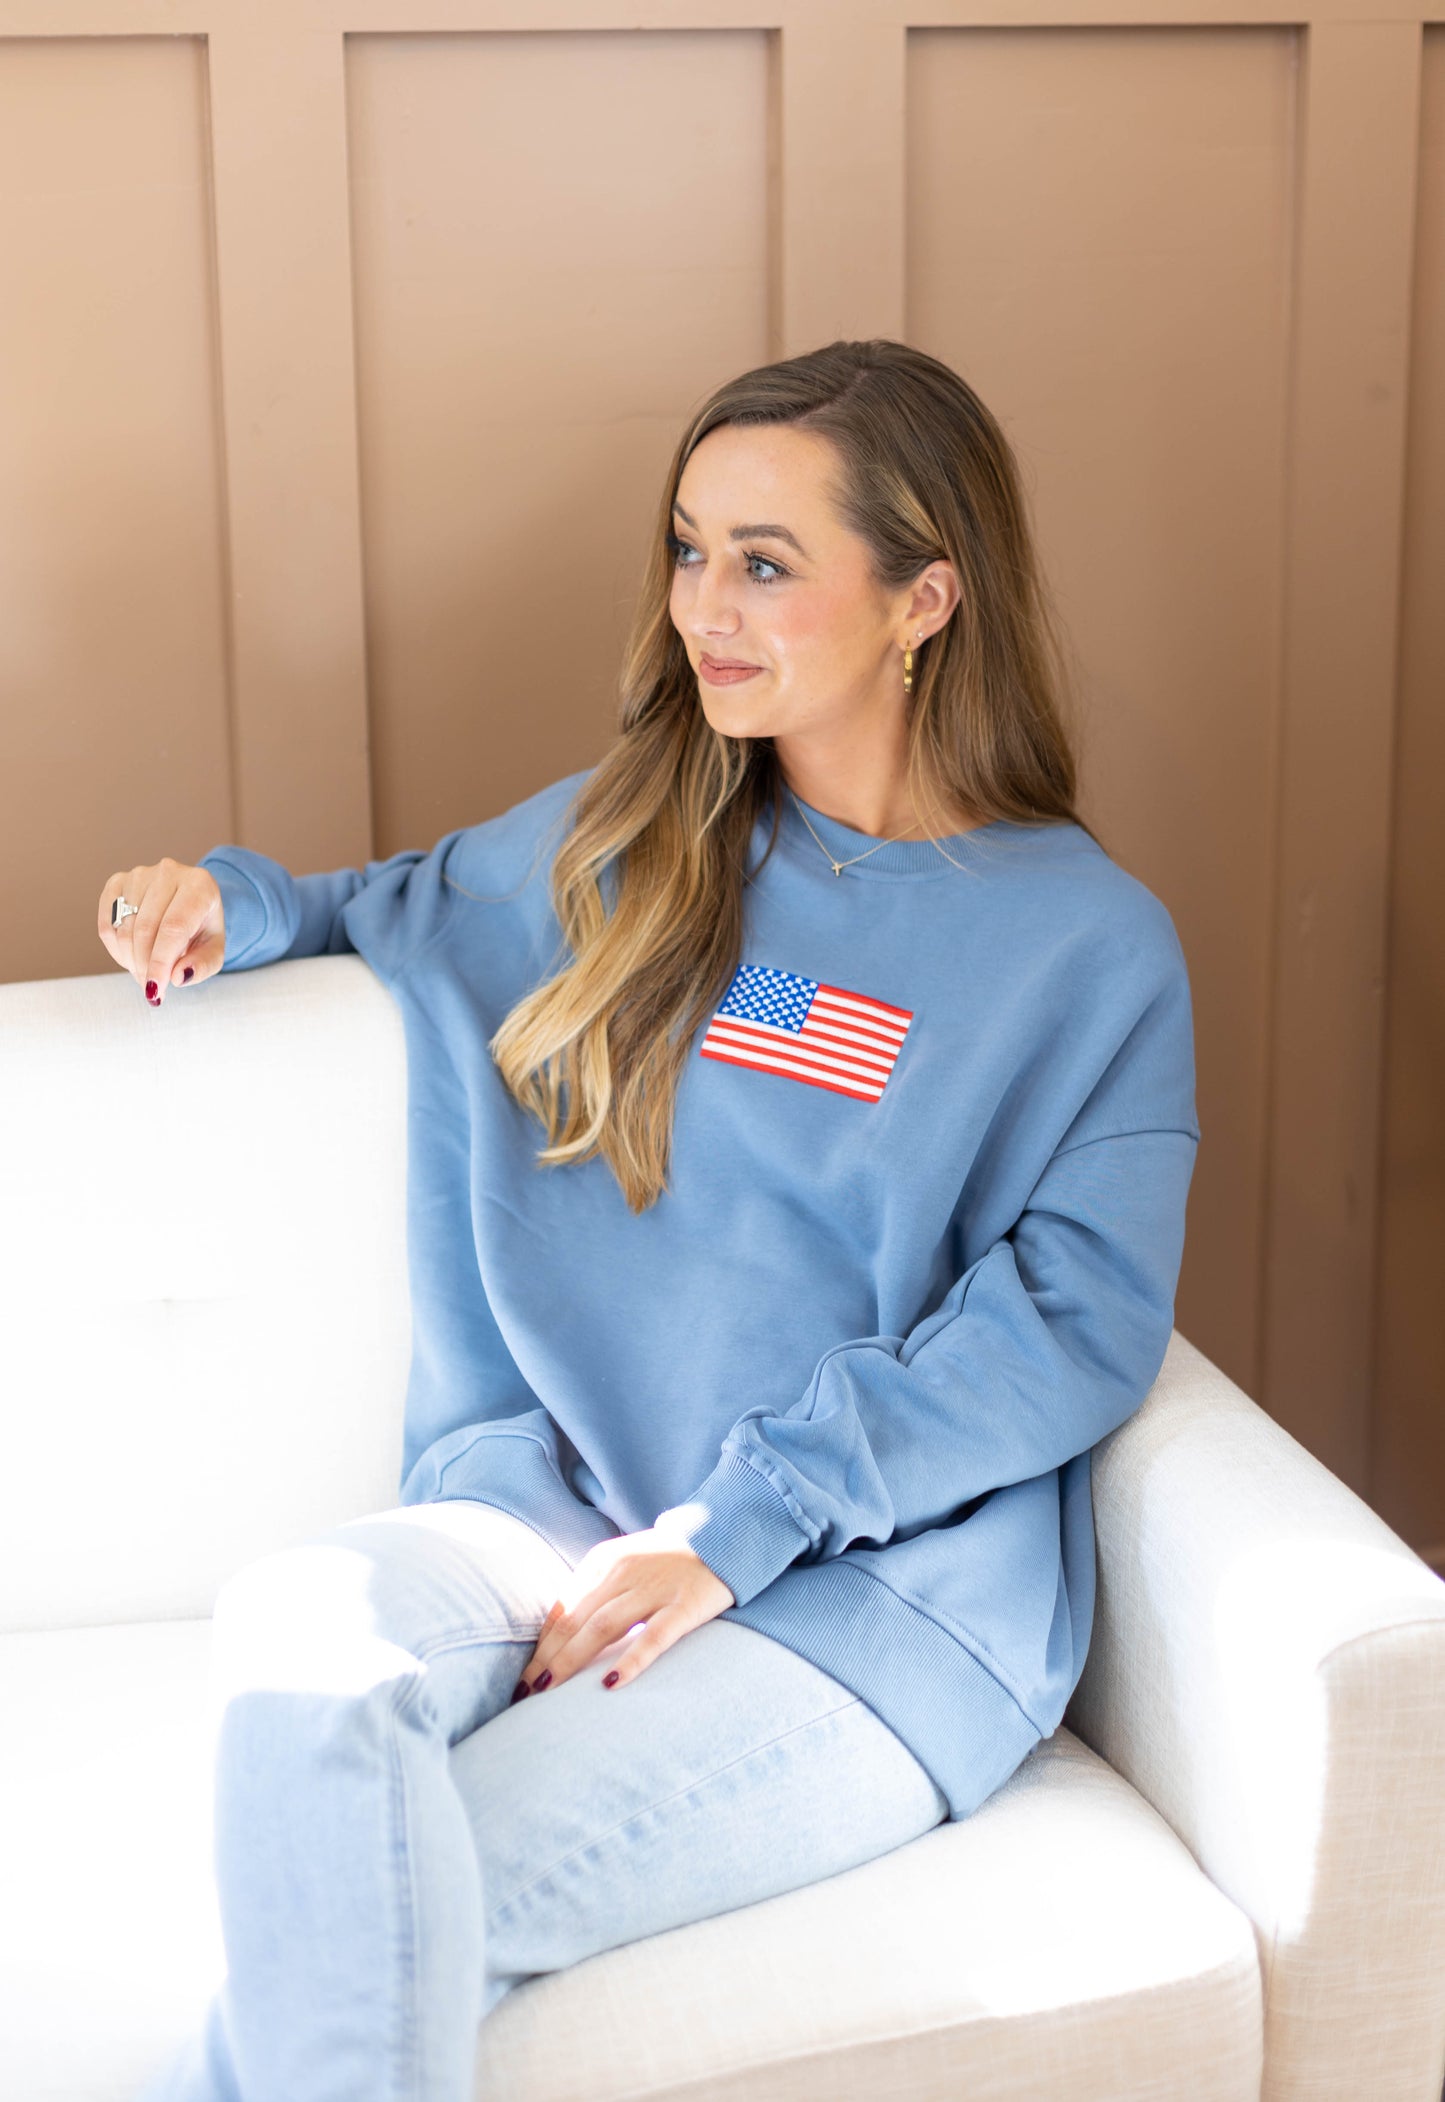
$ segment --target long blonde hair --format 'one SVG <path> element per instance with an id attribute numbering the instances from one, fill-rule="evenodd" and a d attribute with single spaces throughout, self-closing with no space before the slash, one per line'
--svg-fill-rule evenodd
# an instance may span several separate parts
<path id="1" fill-rule="evenodd" d="M 670 616 L 672 507 L 686 462 L 703 437 L 722 424 L 793 424 L 831 439 L 840 459 L 840 517 L 867 545 L 880 588 L 894 592 L 938 558 L 953 564 L 963 596 L 948 621 L 917 650 L 908 734 L 908 785 L 915 798 L 941 793 L 981 822 L 1077 823 L 1075 758 L 1061 718 L 1064 653 L 1032 544 L 1016 462 L 999 424 L 962 378 L 940 361 L 896 340 L 843 341 L 744 373 L 717 389 L 683 433 L 669 470 L 621 679 L 618 736 L 567 808 L 571 828 L 552 861 L 551 901 L 573 961 L 515 1003 L 489 1043 L 508 1090 L 545 1128 L 539 1167 L 605 1157 L 634 1213 L 647 1209 L 666 1188 L 676 1088 L 695 1030 L 718 1006 L 741 959 L 745 857 L 759 816 L 771 799 L 775 841 L 784 787 L 771 740 L 728 737 L 707 723 L 686 649 Z"/>

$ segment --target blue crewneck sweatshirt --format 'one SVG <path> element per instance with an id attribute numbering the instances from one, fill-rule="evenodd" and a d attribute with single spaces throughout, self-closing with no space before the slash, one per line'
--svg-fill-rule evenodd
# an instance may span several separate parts
<path id="1" fill-rule="evenodd" d="M 355 950 L 396 998 L 405 1024 L 409 1096 L 408 1253 L 414 1327 L 399 1501 L 476 1497 L 526 1520 L 573 1564 L 595 1541 L 661 1524 L 685 1539 L 734 1594 L 730 1617 L 788 1644 L 868 1702 L 932 1774 L 957 1819 L 974 1810 L 1059 1723 L 1086 1660 L 1096 1591 L 1089 1449 L 1137 1410 L 1158 1373 L 1170 1337 L 1198 1128 L 1189 975 L 1168 909 L 1075 824 L 994 822 L 941 842 L 877 842 L 785 792 L 776 842 L 769 803 L 754 830 L 738 974 L 690 1047 L 677 1094 L 668 1189 L 635 1216 L 604 1160 L 539 1168 L 542 1130 L 503 1086 L 486 1044 L 514 1003 L 568 960 L 547 881 L 584 769 L 489 819 L 362 868 L 294 876 L 262 852 L 223 844 L 202 857 L 223 894 L 227 970 Z"/>

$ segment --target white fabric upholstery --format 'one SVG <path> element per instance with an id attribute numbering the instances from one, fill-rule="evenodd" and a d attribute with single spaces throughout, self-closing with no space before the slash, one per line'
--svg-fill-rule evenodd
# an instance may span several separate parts
<path id="1" fill-rule="evenodd" d="M 1145 1409 L 1096 1449 L 1093 1470 L 1100 1584 L 1091 1654 L 1065 1720 L 1169 1820 L 1211 1879 L 1253 1918 L 1267 1995 L 1265 2102 L 1381 2102 L 1398 2096 L 1437 2102 L 1445 2073 L 1445 1583 L 1378 1516 L 1177 1332 Z"/>
<path id="2" fill-rule="evenodd" d="M 410 1324 L 405 1245 L 405 1043 L 398 1008 L 361 959 L 347 954 L 222 976 L 153 1008 L 124 973 L 0 986 L 0 1331 L 7 1339 L 5 1465 L 0 1471 L 0 1627 L 16 1629 L 208 1615 L 225 1574 L 264 1552 L 397 1499 Z"/>
<path id="3" fill-rule="evenodd" d="M 1095 1456 L 1100 1598 L 1089 1664 L 1063 1727 L 972 1817 L 826 1883 L 613 1951 L 510 1994 L 479 2033 L 477 2095 L 509 2102 L 791 2102 L 820 2094 L 979 2102 L 1067 2093 L 1071 2102 L 1437 2102 L 1445 2062 L 1445 1585 L 1359 1501 L 1178 1334 L 1149 1401 Z M 404 1245 L 405 1051 L 398 1011 L 358 958 L 337 956 L 222 977 L 154 1012 L 121 973 L 0 987 L 0 1304 L 9 1353 L 0 1498 L 0 2009 L 0 2092 L 34 2102 L 127 2102 L 198 2017 L 224 1966 L 209 1857 L 208 1618 L 219 1583 L 246 1560 L 396 1499 L 409 1328 Z"/>

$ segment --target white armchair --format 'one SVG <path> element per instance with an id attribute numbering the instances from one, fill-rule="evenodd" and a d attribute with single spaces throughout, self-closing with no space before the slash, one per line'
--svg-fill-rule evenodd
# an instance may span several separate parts
<path id="1" fill-rule="evenodd" d="M 478 2032 L 477 2094 L 491 2102 L 811 2102 L 814 2097 L 1117 2102 L 1437 2102 L 1445 2073 L 1445 1584 L 1371 1510 L 1176 1332 L 1153 1393 L 1094 1456 L 1100 1587 L 1090 1659 L 1064 1723 L 973 1816 L 826 1882 L 607 1953 L 513 1991 Z M 410 1322 L 405 1263 L 405 1049 L 399 1010 L 359 958 L 339 955 L 217 978 L 152 1010 L 123 973 L 0 986 L 0 1286 L 6 1468 L 0 1481 L 0 2092 L 18 2102 L 129 2102 L 195 2023 L 225 1969 L 209 1863 L 208 1619 L 219 1583 L 245 1561 L 397 1500 Z"/>

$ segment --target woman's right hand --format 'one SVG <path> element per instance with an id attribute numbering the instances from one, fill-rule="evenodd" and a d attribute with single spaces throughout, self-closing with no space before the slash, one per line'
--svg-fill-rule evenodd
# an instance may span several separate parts
<path id="1" fill-rule="evenodd" d="M 225 951 L 224 913 L 219 886 L 208 870 L 166 857 L 156 865 L 142 865 L 111 875 L 100 896 L 97 931 L 104 946 L 117 963 L 132 974 L 153 1005 L 161 1006 L 170 984 L 194 986 L 221 969 Z M 140 909 L 112 927 L 112 905 L 117 896 Z"/>

